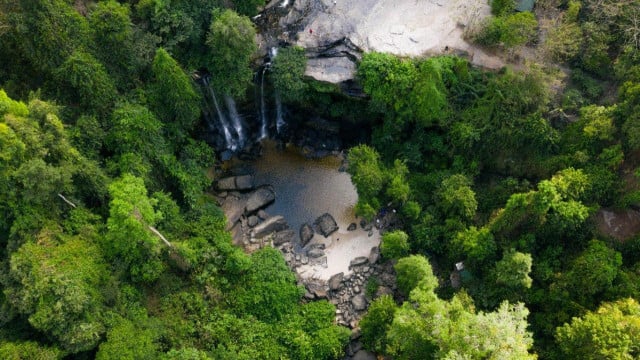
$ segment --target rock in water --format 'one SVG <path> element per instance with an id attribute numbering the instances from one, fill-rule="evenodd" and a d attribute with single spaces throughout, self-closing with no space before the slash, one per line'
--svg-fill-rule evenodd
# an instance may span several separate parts
<path id="1" fill-rule="evenodd" d="M 352 223 L 348 226 L 347 230 L 350 231 L 354 231 L 358 228 L 357 227 L 356 223 Z"/>
<path id="2" fill-rule="evenodd" d="M 334 232 L 338 230 L 337 224 L 334 218 L 330 214 L 326 213 L 317 219 L 314 223 L 316 230 L 326 238 Z"/>
<path id="3" fill-rule="evenodd" d="M 274 191 L 268 188 L 261 188 L 256 190 L 256 191 L 252 193 L 247 201 L 246 208 L 246 213 L 251 213 L 264 207 L 265 207 L 275 200 L 275 195 Z"/>
<path id="4" fill-rule="evenodd" d="M 308 257 L 311 258 L 318 258 L 324 256 L 325 254 L 323 250 L 318 248 L 314 248 L 308 251 Z"/>
<path id="5" fill-rule="evenodd" d="M 309 225 L 305 223 L 301 226 L 300 230 L 300 234 L 301 246 L 304 246 L 303 247 L 313 238 L 314 234 L 313 228 Z"/>
<path id="6" fill-rule="evenodd" d="M 295 231 L 293 230 L 284 230 L 277 232 L 274 236 L 273 241 L 273 245 L 278 246 L 288 242 L 292 242 L 295 237 Z"/>
<path id="7" fill-rule="evenodd" d="M 335 291 L 339 289 L 343 278 L 345 273 L 341 272 L 339 273 L 334 275 L 330 278 L 328 283 L 330 290 Z"/>
<path id="8" fill-rule="evenodd" d="M 283 217 L 278 215 L 279 216 L 274 216 L 266 220 L 255 227 L 252 232 L 253 233 L 253 237 L 257 238 L 261 238 L 273 232 L 284 230 L 288 227 L 287 223 Z"/>
<path id="9" fill-rule="evenodd" d="M 253 177 L 250 175 L 243 175 L 239 176 L 234 176 L 225 178 L 218 180 L 217 185 L 218 190 L 249 190 L 254 187 L 253 183 Z"/>

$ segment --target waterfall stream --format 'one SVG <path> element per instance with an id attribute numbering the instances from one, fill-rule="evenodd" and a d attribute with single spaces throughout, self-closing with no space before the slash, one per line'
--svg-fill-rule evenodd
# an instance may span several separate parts
<path id="1" fill-rule="evenodd" d="M 237 111 L 235 102 L 231 96 L 225 95 L 224 99 L 225 99 L 226 106 L 234 128 L 236 133 L 238 137 L 238 146 L 243 147 L 246 141 L 246 138 L 244 132 L 243 126 L 241 122 L 241 119 Z"/>
<path id="2" fill-rule="evenodd" d="M 259 140 L 265 139 L 268 135 L 267 131 L 268 127 L 268 122 L 266 110 L 264 91 L 264 79 L 265 73 L 268 67 L 269 66 L 265 66 L 262 71 L 260 83 L 261 88 L 260 93 L 261 100 L 260 105 L 261 107 L 260 112 L 261 122 L 260 135 Z"/>
<path id="3" fill-rule="evenodd" d="M 210 85 L 206 76 L 203 80 L 204 85 L 207 87 L 210 96 L 214 104 L 221 126 L 222 126 L 225 139 L 225 144 L 227 148 L 233 151 L 237 150 L 237 145 L 235 142 L 229 129 L 230 127 L 228 122 L 226 118 L 221 110 L 213 89 Z"/>

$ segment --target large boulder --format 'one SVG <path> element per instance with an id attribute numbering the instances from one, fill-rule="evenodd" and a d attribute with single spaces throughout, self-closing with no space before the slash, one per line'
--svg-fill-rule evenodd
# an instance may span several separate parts
<path id="1" fill-rule="evenodd" d="M 262 238 L 274 232 L 285 230 L 288 226 L 285 220 L 282 216 L 278 215 L 267 219 L 253 228 L 252 232 L 253 238 Z"/>
<path id="2" fill-rule="evenodd" d="M 300 236 L 301 246 L 305 246 L 313 237 L 314 236 L 314 232 L 313 228 L 309 225 L 305 223 L 301 226 L 300 231 Z"/>
<path id="3" fill-rule="evenodd" d="M 340 273 L 334 275 L 329 279 L 328 283 L 330 290 L 335 291 L 339 289 L 344 276 L 344 272 L 340 272 Z"/>
<path id="4" fill-rule="evenodd" d="M 254 188 L 254 183 L 252 175 L 242 175 L 240 176 L 234 176 L 225 178 L 218 180 L 217 185 L 218 190 L 249 190 Z"/>
<path id="5" fill-rule="evenodd" d="M 264 187 L 252 192 L 247 201 L 246 208 L 246 213 L 252 213 L 255 211 L 265 207 L 271 203 L 275 200 L 275 192 L 269 188 Z"/>
<path id="6" fill-rule="evenodd" d="M 364 295 L 360 294 L 352 298 L 351 302 L 353 306 L 356 311 L 360 311 L 365 310 L 367 305 L 367 301 Z"/>
<path id="7" fill-rule="evenodd" d="M 317 219 L 314 223 L 316 231 L 323 235 L 326 238 L 334 232 L 338 230 L 337 224 L 334 218 L 330 214 L 326 213 Z"/>
<path id="8" fill-rule="evenodd" d="M 286 229 L 288 230 L 284 230 L 277 232 L 274 236 L 273 241 L 273 245 L 278 246 L 288 242 L 292 242 L 295 237 L 295 232 L 294 230 Z"/>
<path id="9" fill-rule="evenodd" d="M 309 258 L 319 258 L 325 255 L 324 251 L 322 249 L 316 248 L 312 248 L 314 249 L 310 249 L 307 254 Z"/>

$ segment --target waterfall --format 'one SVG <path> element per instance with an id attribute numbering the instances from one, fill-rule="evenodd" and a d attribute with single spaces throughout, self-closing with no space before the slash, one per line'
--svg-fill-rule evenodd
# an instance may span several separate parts
<path id="1" fill-rule="evenodd" d="M 228 112 L 232 122 L 233 126 L 238 137 L 238 146 L 241 147 L 245 144 L 245 136 L 244 131 L 239 114 L 238 114 L 235 102 L 231 96 L 227 95 L 224 98 Z"/>
<path id="2" fill-rule="evenodd" d="M 261 99 L 260 109 L 261 121 L 260 136 L 258 140 L 262 140 L 268 136 L 267 130 L 268 126 L 268 121 L 266 113 L 266 109 L 264 93 L 264 76 L 268 66 L 264 66 L 261 77 L 261 89 L 260 93 Z"/>
<path id="3" fill-rule="evenodd" d="M 204 84 L 208 89 L 209 93 L 213 102 L 218 115 L 219 120 L 223 129 L 225 140 L 226 147 L 231 150 L 235 152 L 237 145 L 234 140 L 230 131 L 229 130 L 230 127 L 228 122 L 221 110 L 214 92 L 213 89 L 208 82 L 208 80 L 205 76 L 204 80 Z"/>
<path id="4" fill-rule="evenodd" d="M 281 129 L 284 127 L 285 123 L 282 112 L 282 105 L 279 93 L 277 92 L 275 93 L 276 111 L 276 125 L 277 133 L 279 134 L 281 133 Z"/>

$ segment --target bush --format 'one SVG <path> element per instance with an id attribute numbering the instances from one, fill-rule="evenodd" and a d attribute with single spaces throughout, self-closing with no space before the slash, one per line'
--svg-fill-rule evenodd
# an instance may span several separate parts
<path id="1" fill-rule="evenodd" d="M 385 233 L 382 238 L 382 242 L 380 247 L 381 253 L 385 258 L 392 259 L 399 258 L 404 256 L 408 254 L 409 248 L 408 239 L 408 235 L 404 231 L 398 230 L 391 232 Z"/>

